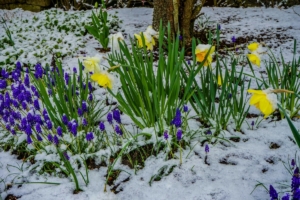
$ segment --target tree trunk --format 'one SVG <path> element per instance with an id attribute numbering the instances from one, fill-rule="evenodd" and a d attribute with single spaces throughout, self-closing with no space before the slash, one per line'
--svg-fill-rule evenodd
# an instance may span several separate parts
<path id="1" fill-rule="evenodd" d="M 206 0 L 201 0 L 201 3 L 197 5 L 197 0 L 154 0 L 153 5 L 154 9 L 153 16 L 153 28 L 157 30 L 159 29 L 159 25 L 161 18 L 162 20 L 163 26 L 167 26 L 168 22 L 170 22 L 171 30 L 174 35 L 175 35 L 179 32 L 183 38 L 184 44 L 189 45 L 193 36 L 194 26 L 195 21 L 198 17 L 202 7 Z"/>

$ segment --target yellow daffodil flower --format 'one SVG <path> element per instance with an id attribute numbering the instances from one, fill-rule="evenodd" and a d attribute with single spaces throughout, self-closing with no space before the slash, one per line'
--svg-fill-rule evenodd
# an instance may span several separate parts
<path id="1" fill-rule="evenodd" d="M 99 61 L 100 63 L 100 58 L 96 57 L 87 57 L 83 58 L 83 64 L 85 68 L 84 70 L 87 72 L 99 72 L 100 70 Z"/>
<path id="2" fill-rule="evenodd" d="M 259 54 L 255 53 L 250 53 L 252 54 L 247 54 L 247 56 L 249 60 L 252 64 L 257 65 L 259 68 L 260 66 L 260 64 L 261 60 Z"/>
<path id="3" fill-rule="evenodd" d="M 122 33 L 118 32 L 119 33 L 109 35 L 108 38 L 109 38 L 109 42 L 108 47 L 109 47 L 113 50 L 111 51 L 118 51 L 120 48 L 118 40 L 119 41 L 124 41 L 124 37 L 123 37 Z"/>
<path id="4" fill-rule="evenodd" d="M 251 52 L 256 51 L 257 51 L 260 45 L 259 43 L 255 42 L 254 42 L 250 44 L 249 43 L 248 48 Z"/>
<path id="5" fill-rule="evenodd" d="M 145 44 L 147 48 L 147 50 L 151 50 L 152 52 L 153 48 L 154 44 L 155 46 L 155 41 L 153 37 L 148 33 L 146 32 L 145 32 L 138 34 L 134 34 L 134 35 L 136 38 L 138 42 L 138 47 L 141 48 L 143 47 L 142 36 L 142 35 L 144 36 Z"/>
<path id="6" fill-rule="evenodd" d="M 101 86 L 105 88 L 107 88 L 107 87 L 111 89 L 112 89 L 112 85 L 113 81 L 112 77 L 109 73 L 105 72 L 101 72 L 103 73 L 94 73 L 91 77 L 92 80 L 96 82 Z"/>
<path id="7" fill-rule="evenodd" d="M 214 53 L 215 49 L 215 47 L 210 45 L 206 45 L 201 44 L 197 45 L 197 46 L 195 50 L 196 60 L 199 62 L 203 62 L 206 56 L 207 56 L 206 62 L 205 62 L 203 66 L 207 66 L 211 64 L 212 62 L 212 54 Z"/>
<path id="8" fill-rule="evenodd" d="M 271 114 L 277 109 L 277 98 L 276 94 L 274 94 L 272 89 L 262 90 L 257 90 L 249 89 L 248 92 L 253 94 L 250 100 L 249 104 L 252 105 L 253 105 L 258 109 L 264 114 L 264 118 L 268 117 Z"/>

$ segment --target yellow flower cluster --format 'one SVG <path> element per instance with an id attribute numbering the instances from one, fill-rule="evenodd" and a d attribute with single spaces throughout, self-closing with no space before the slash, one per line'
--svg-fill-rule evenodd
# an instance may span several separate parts
<path id="1" fill-rule="evenodd" d="M 260 67 L 261 59 L 258 51 L 261 47 L 261 45 L 259 43 L 255 42 L 250 44 L 249 43 L 248 48 L 251 53 L 249 54 L 247 54 L 247 56 L 249 60 L 252 64 L 257 65 L 259 67 Z"/>

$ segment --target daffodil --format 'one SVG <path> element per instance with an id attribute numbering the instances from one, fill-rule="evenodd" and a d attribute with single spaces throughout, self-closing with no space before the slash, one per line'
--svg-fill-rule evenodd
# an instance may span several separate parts
<path id="1" fill-rule="evenodd" d="M 136 38 L 138 42 L 138 47 L 141 48 L 143 47 L 142 35 L 144 37 L 146 48 L 147 46 L 147 50 L 151 50 L 152 52 L 153 48 L 154 44 L 155 46 L 155 41 L 153 37 L 148 33 L 146 32 L 145 32 L 138 34 L 134 34 L 134 35 Z"/>
<path id="2" fill-rule="evenodd" d="M 259 43 L 255 42 L 254 42 L 250 44 L 249 43 L 248 48 L 251 52 L 256 51 L 259 49 L 260 45 Z"/>
<path id="3" fill-rule="evenodd" d="M 109 42 L 108 47 L 109 47 L 114 51 L 118 51 L 120 49 L 119 42 L 120 41 L 124 41 L 124 37 L 123 37 L 122 33 L 118 32 L 119 33 L 109 35 L 108 38 L 109 38 Z"/>
<path id="4" fill-rule="evenodd" d="M 247 56 L 248 58 L 251 63 L 258 66 L 259 68 L 260 66 L 261 59 L 259 54 L 254 52 L 255 53 L 247 54 Z"/>
<path id="5" fill-rule="evenodd" d="M 151 35 L 151 36 L 156 38 L 157 40 L 159 37 L 159 32 L 155 31 L 152 27 L 153 26 L 148 26 L 145 32 Z"/>
<path id="6" fill-rule="evenodd" d="M 250 100 L 249 104 L 252 105 L 253 105 L 258 109 L 264 114 L 264 118 L 268 117 L 271 114 L 277 109 L 277 97 L 275 93 L 274 95 L 273 89 L 261 90 L 257 90 L 249 89 L 248 92 L 253 94 Z"/>
<path id="7" fill-rule="evenodd" d="M 91 77 L 92 80 L 96 82 L 101 86 L 105 88 L 107 88 L 107 87 L 111 89 L 112 89 L 113 79 L 112 75 L 111 75 L 107 72 L 102 72 L 100 73 L 94 73 Z"/>
<path id="8" fill-rule="evenodd" d="M 207 66 L 211 64 L 212 62 L 212 54 L 214 53 L 215 49 L 215 47 L 210 45 L 206 45 L 201 44 L 197 45 L 197 46 L 195 50 L 196 60 L 199 62 L 203 62 L 206 56 L 207 56 L 206 60 L 204 64 L 204 66 Z"/>
<path id="9" fill-rule="evenodd" d="M 87 72 L 100 72 L 100 65 L 99 67 L 100 58 L 98 57 L 86 57 L 84 58 L 83 59 L 83 64 L 85 68 L 84 70 Z"/>
<path id="10" fill-rule="evenodd" d="M 261 61 L 260 54 L 261 52 L 262 54 L 262 46 L 261 44 L 257 42 L 254 42 L 250 44 L 249 43 L 248 48 L 251 53 L 249 54 L 247 54 L 247 56 L 249 60 L 252 64 L 257 65 L 259 68 L 260 66 Z"/>

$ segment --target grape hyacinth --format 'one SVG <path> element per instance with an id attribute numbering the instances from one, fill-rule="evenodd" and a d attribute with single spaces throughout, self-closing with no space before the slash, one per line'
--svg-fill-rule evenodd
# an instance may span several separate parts
<path id="1" fill-rule="evenodd" d="M 52 134 L 49 134 L 47 135 L 48 141 L 53 142 L 53 138 Z"/>
<path id="2" fill-rule="evenodd" d="M 63 113 L 62 120 L 63 124 L 67 125 L 68 123 L 68 117 L 64 114 Z"/>
<path id="3" fill-rule="evenodd" d="M 87 112 L 88 111 L 87 107 L 87 103 L 84 101 L 82 101 L 82 110 L 83 112 Z"/>
<path id="4" fill-rule="evenodd" d="M 109 112 L 107 116 L 107 121 L 111 124 L 114 122 L 112 121 L 113 119 L 112 113 Z"/>
<path id="5" fill-rule="evenodd" d="M 54 135 L 53 140 L 53 144 L 57 146 L 59 144 L 59 140 L 57 136 L 58 135 Z"/>
<path id="6" fill-rule="evenodd" d="M 87 126 L 88 124 L 87 120 L 84 118 L 82 120 L 82 124 L 83 126 Z"/>
<path id="7" fill-rule="evenodd" d="M 59 125 L 56 130 L 57 130 L 57 134 L 61 137 L 62 137 L 62 129 Z"/>
<path id="8" fill-rule="evenodd" d="M 209 151 L 209 147 L 207 143 L 205 146 L 205 152 L 208 153 Z"/>
<path id="9" fill-rule="evenodd" d="M 177 135 L 177 139 L 179 142 L 182 138 L 182 130 L 180 129 L 177 130 L 177 134 L 176 137 Z"/>
<path id="10" fill-rule="evenodd" d="M 168 137 L 168 131 L 166 131 L 168 130 L 164 131 L 164 139 L 167 140 L 168 140 L 169 135 Z"/>
<path id="11" fill-rule="evenodd" d="M 113 118 L 116 122 L 120 124 L 121 122 L 120 111 L 118 110 L 113 110 Z"/>
<path id="12" fill-rule="evenodd" d="M 67 153 L 68 152 L 64 152 L 63 154 L 66 160 L 70 160 L 70 158 Z"/>
<path id="13" fill-rule="evenodd" d="M 277 192 L 271 184 L 270 187 L 269 192 L 271 199 L 272 200 L 277 200 L 278 198 L 278 193 Z"/>
<path id="14" fill-rule="evenodd" d="M 94 139 L 94 136 L 92 132 L 90 132 L 86 134 L 86 140 L 90 142 L 91 141 Z"/>
<path id="15" fill-rule="evenodd" d="M 27 144 L 31 144 L 32 143 L 32 139 L 31 139 L 30 135 L 27 135 Z"/>
<path id="16" fill-rule="evenodd" d="M 178 109 L 177 107 L 176 112 L 174 119 L 171 121 L 171 125 L 175 125 L 177 128 L 181 127 L 182 122 L 181 119 L 181 113 L 179 107 Z"/>
<path id="17" fill-rule="evenodd" d="M 117 124 L 115 127 L 115 131 L 118 135 L 122 136 L 123 134 L 123 133 L 121 129 Z"/>
<path id="18" fill-rule="evenodd" d="M 282 197 L 282 200 L 289 200 L 290 199 L 290 195 L 287 193 L 286 195 Z"/>
<path id="19" fill-rule="evenodd" d="M 100 122 L 99 127 L 100 131 L 105 131 L 105 127 L 104 122 Z"/>
<path id="20" fill-rule="evenodd" d="M 184 112 L 188 112 L 188 106 L 186 105 L 185 104 L 183 108 Z"/>
<path id="21" fill-rule="evenodd" d="M 294 192 L 298 189 L 300 185 L 300 180 L 299 169 L 297 166 L 295 170 L 294 169 L 294 174 L 293 174 L 291 186 L 292 192 Z"/>
<path id="22" fill-rule="evenodd" d="M 38 141 L 42 141 L 44 139 L 39 135 L 41 134 L 37 134 L 37 139 Z"/>

